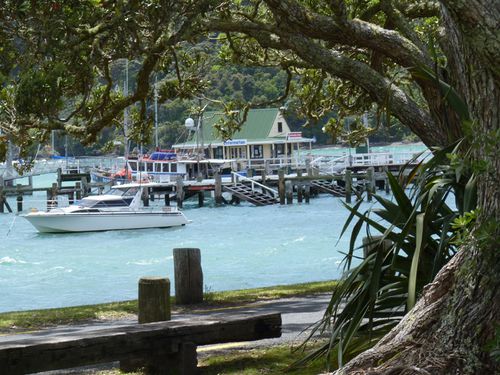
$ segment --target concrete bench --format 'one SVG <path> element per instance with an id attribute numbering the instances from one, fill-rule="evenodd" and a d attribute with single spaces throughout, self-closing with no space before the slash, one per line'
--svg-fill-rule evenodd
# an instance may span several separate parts
<path id="1" fill-rule="evenodd" d="M 281 336 L 281 314 L 277 313 L 255 315 L 243 314 L 229 314 L 213 319 L 209 317 L 202 317 L 194 319 L 140 324 L 132 324 L 109 328 L 68 332 L 45 331 L 41 335 L 34 334 L 26 338 L 11 337 L 7 340 L 0 341 L 0 365 L 1 373 L 13 375 L 68 368 L 119 361 L 121 369 L 127 371 L 142 367 L 147 374 L 191 374 L 196 373 L 197 366 L 196 347 L 200 345 L 257 340 Z"/>

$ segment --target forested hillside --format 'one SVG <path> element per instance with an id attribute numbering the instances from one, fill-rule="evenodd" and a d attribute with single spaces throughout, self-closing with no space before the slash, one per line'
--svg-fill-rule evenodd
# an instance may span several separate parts
<path id="1" fill-rule="evenodd" d="M 207 98 L 202 105 L 208 104 L 207 110 L 218 108 L 208 100 L 227 102 L 231 101 L 250 102 L 264 102 L 273 100 L 281 95 L 286 83 L 286 76 L 283 71 L 273 68 L 262 68 L 233 66 L 229 67 L 214 63 L 206 74 L 205 78 L 208 83 Z M 184 141 L 188 135 L 183 125 L 186 118 L 193 115 L 191 110 L 198 104 L 192 101 L 177 99 L 163 103 L 158 106 L 158 125 L 159 145 L 163 148 L 168 148 L 174 143 Z M 342 143 L 342 139 L 334 139 L 328 129 L 328 119 L 337 117 L 337 113 L 333 110 L 330 115 L 315 122 L 311 122 L 305 126 L 306 120 L 300 113 L 298 98 L 285 103 L 285 116 L 290 126 L 293 131 L 302 131 L 306 137 L 315 137 L 318 145 L 336 144 Z M 77 140 L 68 139 L 68 155 L 94 155 L 114 153 L 118 154 L 122 153 L 124 149 L 112 144 L 115 140 L 123 141 L 123 124 L 117 123 L 114 128 L 105 130 L 98 141 L 90 147 L 84 147 Z M 388 125 L 383 114 L 378 120 L 375 111 L 368 114 L 368 124 L 374 130 L 370 137 L 370 142 L 381 142 L 386 143 L 411 140 L 418 140 L 409 130 L 393 118 Z M 116 87 L 116 91 L 122 91 L 125 80 L 125 61 L 118 61 L 112 71 L 113 79 L 122 83 L 122 87 Z M 57 133 L 55 139 L 55 146 L 57 153 L 64 154 L 65 138 L 63 134 Z M 129 90 L 135 85 L 136 65 L 129 63 Z M 342 120 L 345 127 L 361 125 L 360 118 L 347 117 Z M 151 150 L 154 146 L 154 140 L 153 129 L 150 129 L 149 142 L 143 145 L 144 150 Z M 148 103 L 148 111 L 152 124 L 154 116 L 154 103 L 151 99 Z M 170 73 L 162 76 L 158 75 L 158 80 L 168 77 Z"/>

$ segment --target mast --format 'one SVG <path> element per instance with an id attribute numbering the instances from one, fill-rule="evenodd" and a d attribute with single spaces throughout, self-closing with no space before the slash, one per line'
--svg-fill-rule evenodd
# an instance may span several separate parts
<path id="1" fill-rule="evenodd" d="M 125 158 L 127 161 L 129 154 L 128 130 L 128 118 L 129 120 L 128 111 L 128 107 L 124 109 L 124 132 L 125 154 Z M 123 91 L 124 97 L 128 97 L 129 73 L 128 75 L 128 59 L 126 59 L 125 62 L 125 78 L 124 87 Z"/>
<path id="2" fill-rule="evenodd" d="M 154 112 L 155 132 L 155 149 L 158 149 L 159 144 L 158 139 L 158 99 L 157 80 L 157 74 L 155 74 L 154 93 Z"/>

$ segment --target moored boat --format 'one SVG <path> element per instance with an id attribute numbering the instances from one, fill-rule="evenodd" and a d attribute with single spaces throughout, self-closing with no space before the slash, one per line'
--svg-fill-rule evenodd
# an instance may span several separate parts
<path id="1" fill-rule="evenodd" d="M 24 216 L 39 232 L 50 233 L 79 232 L 117 230 L 131 229 L 160 228 L 182 226 L 190 222 L 182 212 L 172 207 L 155 208 L 143 207 L 141 199 L 143 188 L 154 184 L 134 184 L 115 185 L 106 195 L 92 196 L 84 198 L 77 203 L 63 208 L 56 208 L 46 212 L 34 211 Z"/>

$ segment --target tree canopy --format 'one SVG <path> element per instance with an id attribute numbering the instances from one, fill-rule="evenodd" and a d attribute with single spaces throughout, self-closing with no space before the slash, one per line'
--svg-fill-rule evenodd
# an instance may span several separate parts
<path id="1" fill-rule="evenodd" d="M 454 257 L 439 273 L 401 324 L 397 326 L 372 350 L 360 355 L 343 369 L 347 374 L 369 368 L 374 373 L 430 373 L 414 366 L 417 362 L 437 373 L 459 373 L 478 374 L 499 370 L 498 364 L 485 348 L 494 337 L 500 314 L 500 260 L 496 242 L 499 235 L 500 210 L 498 142 L 500 138 L 499 123 L 500 6 L 498 1 L 482 0 L 238 0 L 231 1 L 213 0 L 46 0 L 5 0 L 0 10 L 0 127 L 2 134 L 26 150 L 31 144 L 46 140 L 53 129 L 61 129 L 90 145 L 107 126 L 118 125 L 124 110 L 129 108 L 133 117 L 132 137 L 140 141 L 152 128 L 146 105 L 152 97 L 153 78 L 158 73 L 160 100 L 203 98 L 227 113 L 227 121 L 218 128 L 226 138 L 240 126 L 248 108 L 271 105 L 283 105 L 292 98 L 296 112 L 313 123 L 334 109 L 344 118 L 371 110 L 388 119 L 394 118 L 411 129 L 427 146 L 446 146 L 462 138 L 471 152 L 461 154 L 455 163 L 466 165 L 469 172 L 478 174 L 478 214 L 476 223 Z M 215 54 L 220 65 L 253 66 L 279 69 L 286 78 L 271 98 L 213 98 L 210 83 L 204 78 L 212 68 Z M 128 60 L 135 71 L 133 83 L 123 90 L 112 70 L 122 68 Z M 333 117 L 326 126 L 333 133 L 343 132 L 341 122 Z M 418 336 L 425 345 L 417 346 L 412 339 Z"/>

